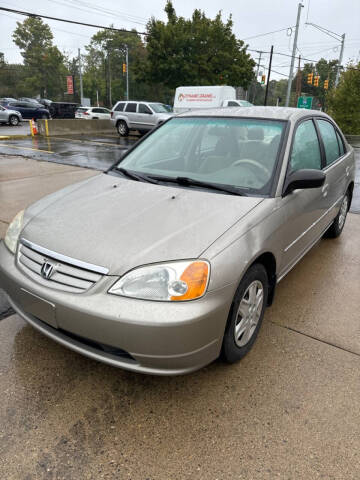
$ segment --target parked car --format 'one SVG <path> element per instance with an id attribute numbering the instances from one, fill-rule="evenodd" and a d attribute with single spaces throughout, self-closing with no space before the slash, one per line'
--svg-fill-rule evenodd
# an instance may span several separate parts
<path id="1" fill-rule="evenodd" d="M 0 98 L 0 103 L 1 105 L 6 104 L 9 102 L 14 101 L 18 100 L 17 99 L 9 97 L 4 97 Z"/>
<path id="2" fill-rule="evenodd" d="M 11 110 L 15 110 L 21 113 L 23 119 L 40 119 L 38 118 L 46 119 L 50 118 L 49 111 L 42 106 L 44 105 L 29 102 L 21 101 L 17 101 L 13 102 L 8 102 L 4 107 Z"/>
<path id="3" fill-rule="evenodd" d="M 16 312 L 42 333 L 77 352 L 112 365 L 139 372 L 154 374 L 183 374 L 200 368 L 222 355 L 227 362 L 239 361 L 250 350 L 258 334 L 266 307 L 272 303 L 277 284 L 322 236 L 337 237 L 342 233 L 353 194 L 355 165 L 353 151 L 333 119 L 317 111 L 274 107 L 256 107 L 240 109 L 222 109 L 188 113 L 172 118 L 138 142 L 107 172 L 70 186 L 39 201 L 14 217 L 0 246 L 0 286 L 5 289 Z"/>
<path id="4" fill-rule="evenodd" d="M 12 126 L 17 126 L 22 121 L 22 117 L 21 113 L 15 110 L 11 110 L 7 109 L 2 106 L 0 106 L 0 123 L 3 123 L 8 124 Z"/>
<path id="5" fill-rule="evenodd" d="M 23 102 L 35 103 L 36 104 L 42 104 L 39 101 L 39 100 L 33 98 L 27 97 L 21 97 L 17 100 Z"/>
<path id="6" fill-rule="evenodd" d="M 118 101 L 115 105 L 111 112 L 111 120 L 118 132 L 120 136 L 127 136 L 130 130 L 137 130 L 141 133 L 145 133 L 162 123 L 173 116 L 167 109 L 166 106 L 160 103 L 140 101 Z"/>
<path id="7" fill-rule="evenodd" d="M 52 118 L 57 119 L 71 119 L 75 118 L 75 112 L 77 109 L 79 105 L 75 103 L 65 102 L 51 102 L 51 103 L 48 108 Z"/>
<path id="8" fill-rule="evenodd" d="M 254 105 L 246 100 L 225 100 L 223 103 L 222 107 L 250 107 L 254 106 Z"/>
<path id="9" fill-rule="evenodd" d="M 99 119 L 110 120 L 111 116 L 111 111 L 103 107 L 79 107 L 75 112 L 75 118 L 88 119 Z"/>

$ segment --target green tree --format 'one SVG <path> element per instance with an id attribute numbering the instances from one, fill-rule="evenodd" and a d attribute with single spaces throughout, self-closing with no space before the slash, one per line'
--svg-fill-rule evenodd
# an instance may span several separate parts
<path id="1" fill-rule="evenodd" d="M 132 33 L 107 30 L 101 30 L 92 37 L 90 44 L 86 47 L 87 53 L 85 57 L 84 72 L 84 95 L 90 97 L 95 105 L 97 90 L 101 102 L 110 106 L 110 85 L 111 87 L 111 103 L 114 104 L 117 100 L 126 98 L 126 76 L 123 72 L 123 65 L 126 61 L 126 48 L 128 48 L 129 54 L 129 65 L 130 91 L 132 96 L 136 95 L 137 85 L 137 76 L 140 60 L 145 54 L 145 47 L 140 37 L 136 32 Z"/>
<path id="2" fill-rule="evenodd" d="M 53 36 L 49 26 L 43 22 L 40 18 L 33 17 L 29 17 L 21 23 L 17 21 L 17 27 L 13 34 L 14 43 L 19 47 L 24 60 L 24 64 L 27 69 L 28 74 L 22 82 L 22 89 L 28 94 L 34 95 L 39 94 L 44 97 L 57 98 L 62 97 L 65 87 L 65 77 L 67 73 L 64 63 L 65 57 L 53 43 Z"/>
<path id="3" fill-rule="evenodd" d="M 191 19 L 187 20 L 182 17 L 178 17 L 170 0 L 168 0 L 165 9 L 167 16 L 167 23 L 153 18 L 148 22 L 147 29 L 148 33 L 147 42 L 147 56 L 143 71 L 143 77 L 154 83 L 161 84 L 173 89 L 181 85 L 214 85 L 225 84 L 247 88 L 253 78 L 253 68 L 255 63 L 246 51 L 246 46 L 243 41 L 237 40 L 232 31 L 233 23 L 231 17 L 224 23 L 221 17 L 221 12 L 217 14 L 214 20 L 207 18 L 203 12 L 197 9 L 193 13 Z"/>
<path id="4" fill-rule="evenodd" d="M 327 100 L 328 104 L 328 112 L 333 117 L 345 134 L 360 135 L 360 110 L 359 106 L 360 92 L 360 62 L 357 64 L 352 64 L 348 65 L 346 71 L 342 72 L 338 87 L 329 91 Z"/>

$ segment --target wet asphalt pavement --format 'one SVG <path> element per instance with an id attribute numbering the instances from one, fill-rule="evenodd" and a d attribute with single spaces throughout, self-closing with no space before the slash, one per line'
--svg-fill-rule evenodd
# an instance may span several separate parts
<path id="1" fill-rule="evenodd" d="M 16 138 L 0 141 L 0 154 L 15 155 L 21 155 L 29 158 L 68 165 L 84 167 L 103 171 L 110 167 L 115 162 L 120 160 L 125 151 L 138 141 L 139 136 L 132 136 L 125 138 L 121 138 L 117 135 L 113 134 L 100 134 L 95 137 L 82 135 L 48 137 L 35 137 L 16 139 Z"/>

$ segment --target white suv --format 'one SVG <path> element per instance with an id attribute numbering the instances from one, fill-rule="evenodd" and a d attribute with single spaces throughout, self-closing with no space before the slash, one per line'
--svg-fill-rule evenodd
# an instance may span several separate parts
<path id="1" fill-rule="evenodd" d="M 173 116 L 169 111 L 165 105 L 161 103 L 140 101 L 118 101 L 115 105 L 111 112 L 111 120 L 118 132 L 120 136 L 126 136 L 129 134 L 129 130 L 137 130 L 141 133 L 144 133 L 152 129 L 162 123 L 169 118 Z"/>
<path id="2" fill-rule="evenodd" d="M 100 119 L 109 120 L 111 117 L 111 111 L 103 107 L 79 107 L 75 112 L 75 118 L 88 119 Z"/>

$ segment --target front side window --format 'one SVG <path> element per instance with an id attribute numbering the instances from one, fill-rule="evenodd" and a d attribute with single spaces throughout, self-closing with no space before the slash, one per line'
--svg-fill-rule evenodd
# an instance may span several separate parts
<path id="1" fill-rule="evenodd" d="M 228 106 L 239 106 L 239 103 L 235 101 L 229 101 L 228 104 Z"/>
<path id="2" fill-rule="evenodd" d="M 127 112 L 136 112 L 136 110 L 137 104 L 135 103 L 128 103 L 125 110 Z"/>
<path id="3" fill-rule="evenodd" d="M 258 119 L 236 118 L 199 117 L 175 117 L 163 125 L 137 146 L 120 162 L 118 166 L 135 172 L 162 177 L 185 177 L 199 181 L 237 187 L 245 193 L 265 195 L 269 194 L 272 184 L 282 136 L 286 122 Z"/>
<path id="4" fill-rule="evenodd" d="M 152 113 L 148 106 L 144 104 L 139 104 L 139 113 L 146 114 L 152 114 Z"/>
<path id="5" fill-rule="evenodd" d="M 332 163 L 340 156 L 338 140 L 337 139 L 335 130 L 331 123 L 325 120 L 317 120 L 321 136 L 323 140 L 325 150 L 326 158 L 326 165 L 330 165 Z"/>
<path id="6" fill-rule="evenodd" d="M 295 171 L 301 169 L 314 169 L 321 170 L 321 156 L 319 143 L 315 127 L 312 120 L 308 120 L 301 123 L 297 128 L 295 133 L 290 161 L 290 170 Z"/>

